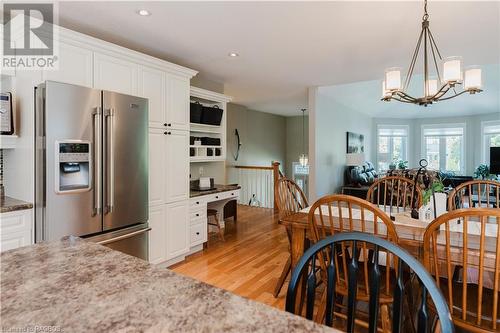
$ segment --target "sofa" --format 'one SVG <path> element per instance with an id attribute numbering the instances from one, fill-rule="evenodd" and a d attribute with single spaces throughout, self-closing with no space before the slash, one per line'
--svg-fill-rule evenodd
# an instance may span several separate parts
<path id="1" fill-rule="evenodd" d="M 346 171 L 346 178 L 345 185 L 355 185 L 370 186 L 378 177 L 377 171 L 375 169 L 373 163 L 369 162 L 364 162 L 363 165 L 354 167 L 348 167 Z"/>

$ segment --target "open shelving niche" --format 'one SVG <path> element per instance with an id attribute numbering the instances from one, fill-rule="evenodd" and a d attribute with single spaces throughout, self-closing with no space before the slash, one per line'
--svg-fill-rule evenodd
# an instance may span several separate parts
<path id="1" fill-rule="evenodd" d="M 190 162 L 209 162 L 224 161 L 226 158 L 226 148 L 227 146 L 226 135 L 227 103 L 231 101 L 231 97 L 218 93 L 195 87 L 191 87 L 190 92 L 190 102 L 198 102 L 205 106 L 213 106 L 217 105 L 223 112 L 222 118 L 220 126 L 194 123 L 190 123 L 190 136 L 199 137 L 206 137 L 219 138 L 221 142 L 220 146 L 190 145 L 190 150 L 194 148 L 195 156 L 190 156 Z M 221 152 L 220 156 L 215 156 L 215 148 L 219 148 Z M 207 156 L 207 149 L 213 149 L 213 156 Z"/>

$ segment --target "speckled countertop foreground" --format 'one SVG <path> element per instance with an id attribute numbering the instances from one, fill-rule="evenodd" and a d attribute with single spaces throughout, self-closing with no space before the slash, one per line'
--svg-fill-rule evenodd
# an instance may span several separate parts
<path id="1" fill-rule="evenodd" d="M 34 206 L 30 203 L 20 200 L 6 196 L 5 195 L 4 199 L 0 200 L 0 213 L 2 213 L 21 210 L 30 209 Z"/>
<path id="2" fill-rule="evenodd" d="M 35 327 L 40 327 L 57 332 L 289 332 L 335 332 L 329 328 L 259 303 L 248 300 L 222 290 L 180 275 L 169 270 L 156 268 L 141 260 L 80 239 L 71 237 L 59 242 L 45 243 L 3 252 L 1 256 L 1 290 L 0 303 L 1 331 L 21 331 Z"/>

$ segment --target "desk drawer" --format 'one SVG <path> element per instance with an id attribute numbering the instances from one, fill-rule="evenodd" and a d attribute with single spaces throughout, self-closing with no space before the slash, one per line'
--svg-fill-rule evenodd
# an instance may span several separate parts
<path id="1" fill-rule="evenodd" d="M 207 241 L 207 227 L 206 223 L 200 223 L 195 225 L 191 225 L 190 230 L 190 243 L 191 247 L 194 246 L 201 244 Z"/>
<path id="2" fill-rule="evenodd" d="M 235 198 L 239 196 L 239 190 L 236 190 L 232 191 L 227 191 L 219 193 L 218 192 L 219 200 L 234 198 Z"/>
<path id="3" fill-rule="evenodd" d="M 200 197 L 190 199 L 190 206 L 192 210 L 198 208 L 206 207 L 204 208 L 206 209 L 207 198 L 206 197 L 208 196 L 202 196 Z"/>
<path id="4" fill-rule="evenodd" d="M 190 225 L 202 224 L 207 225 L 207 221 L 208 221 L 206 217 L 200 217 L 202 218 L 198 217 L 200 218 L 195 218 L 190 220 Z"/>
<path id="5" fill-rule="evenodd" d="M 190 220 L 201 219 L 206 219 L 207 217 L 207 211 L 206 207 L 203 209 L 190 210 Z"/>

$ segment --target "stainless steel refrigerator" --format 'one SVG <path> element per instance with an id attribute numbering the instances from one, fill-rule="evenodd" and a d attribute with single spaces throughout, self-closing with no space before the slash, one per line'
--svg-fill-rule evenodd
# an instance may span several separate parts
<path id="1" fill-rule="evenodd" d="M 35 88 L 35 238 L 37 242 L 55 240 L 69 235 L 80 236 L 121 251 L 148 260 L 148 162 L 148 99 L 52 81 L 47 81 Z"/>

